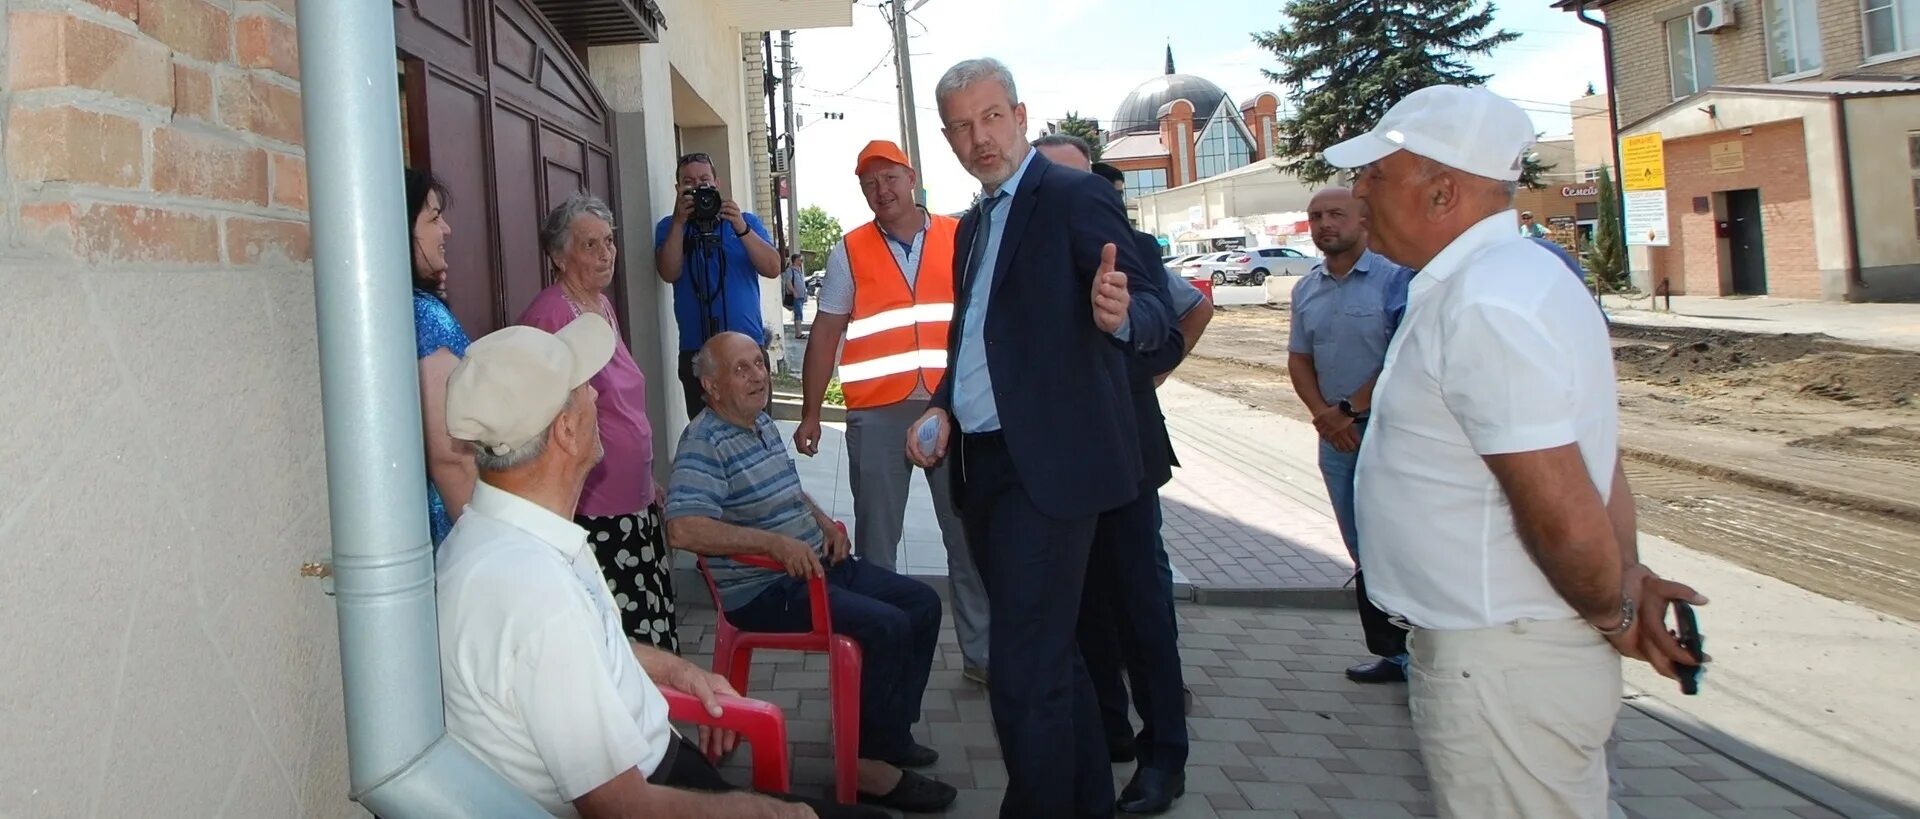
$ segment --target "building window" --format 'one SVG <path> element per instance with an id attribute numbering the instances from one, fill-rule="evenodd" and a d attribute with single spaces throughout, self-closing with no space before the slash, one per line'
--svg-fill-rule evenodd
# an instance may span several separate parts
<path id="1" fill-rule="evenodd" d="M 1672 95 L 1675 100 L 1695 94 L 1715 84 L 1713 39 L 1709 36 L 1696 34 L 1693 29 L 1692 18 L 1688 16 L 1667 21 L 1667 37 Z"/>
<path id="2" fill-rule="evenodd" d="M 1196 170 L 1199 178 L 1203 179 L 1245 166 L 1251 162 L 1251 148 L 1246 140 L 1227 118 L 1227 114 L 1218 114 L 1202 134 L 1198 151 Z"/>
<path id="3" fill-rule="evenodd" d="M 1765 0 L 1765 23 L 1768 46 L 1769 74 L 1775 78 L 1789 77 L 1818 71 L 1821 67 L 1821 55 L 1817 0 Z"/>
<path id="4" fill-rule="evenodd" d="M 1862 0 L 1862 5 L 1866 38 L 1866 54 L 1870 58 L 1920 50 L 1920 0 Z"/>
<path id="5" fill-rule="evenodd" d="M 1581 172 L 1581 182 L 1594 183 L 1598 181 L 1601 173 L 1601 167 L 1597 166 L 1596 167 L 1587 169 Z"/>
<path id="6" fill-rule="evenodd" d="M 1125 181 L 1125 198 L 1129 200 L 1165 190 L 1167 186 L 1167 171 L 1161 167 L 1152 169 L 1124 171 Z"/>
<path id="7" fill-rule="evenodd" d="M 1908 131 L 1908 137 L 1910 174 L 1912 178 L 1911 184 L 1914 195 L 1914 201 L 1916 224 L 1916 238 L 1920 238 L 1920 131 Z"/>

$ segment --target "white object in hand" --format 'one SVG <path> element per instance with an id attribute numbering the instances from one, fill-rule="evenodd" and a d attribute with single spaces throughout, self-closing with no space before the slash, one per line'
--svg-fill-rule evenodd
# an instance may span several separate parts
<path id="1" fill-rule="evenodd" d="M 930 416 L 921 423 L 917 432 L 917 442 L 922 453 L 932 455 L 937 440 L 938 432 L 938 417 Z"/>

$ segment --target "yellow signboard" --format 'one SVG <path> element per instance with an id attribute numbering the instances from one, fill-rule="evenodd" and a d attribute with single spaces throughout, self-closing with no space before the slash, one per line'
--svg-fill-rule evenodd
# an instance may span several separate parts
<path id="1" fill-rule="evenodd" d="M 1623 138 L 1621 144 L 1623 169 L 1622 185 L 1625 191 L 1661 190 L 1665 187 L 1663 145 L 1661 133 L 1650 133 Z"/>

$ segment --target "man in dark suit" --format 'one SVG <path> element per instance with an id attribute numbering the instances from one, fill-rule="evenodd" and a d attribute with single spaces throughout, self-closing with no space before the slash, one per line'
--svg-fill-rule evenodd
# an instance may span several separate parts
<path id="1" fill-rule="evenodd" d="M 1091 685 L 1074 641 L 1091 547 L 1100 516 L 1137 498 L 1144 470 L 1130 388 L 1129 359 L 1180 343 L 1157 258 L 1142 258 L 1120 204 L 1103 180 L 1044 160 L 1025 142 L 1026 116 L 1006 67 L 995 60 L 969 60 L 950 68 L 935 89 L 945 135 L 960 162 L 984 187 L 980 203 L 963 219 L 956 237 L 955 314 L 949 329 L 950 368 L 924 416 L 909 430 L 908 457 L 924 467 L 954 456 L 954 493 L 990 597 L 990 701 L 1009 777 L 1001 817 L 1111 817 L 1115 808 L 1111 772 Z"/>
<path id="2" fill-rule="evenodd" d="M 1172 311 L 1178 318 L 1184 342 L 1129 359 L 1129 380 L 1143 463 L 1140 495 L 1134 501 L 1100 516 L 1082 604 L 1078 640 L 1095 691 L 1111 761 L 1139 763 L 1116 806 L 1123 813 L 1143 815 L 1163 814 L 1184 791 L 1184 767 L 1189 751 L 1183 683 L 1168 557 L 1159 537 L 1161 522 L 1158 489 L 1169 481 L 1176 461 L 1156 391 L 1156 380 L 1174 370 L 1203 329 L 1208 316 L 1196 314 L 1205 296 L 1161 267 Z M 1072 135 L 1050 134 L 1032 143 L 1042 156 L 1061 166 L 1093 171 L 1112 186 L 1111 167 L 1094 168 L 1088 143 Z M 1141 255 L 1158 260 L 1159 245 L 1153 236 L 1135 230 L 1134 239 Z M 1129 694 L 1143 726 L 1136 737 L 1127 716 Z"/>

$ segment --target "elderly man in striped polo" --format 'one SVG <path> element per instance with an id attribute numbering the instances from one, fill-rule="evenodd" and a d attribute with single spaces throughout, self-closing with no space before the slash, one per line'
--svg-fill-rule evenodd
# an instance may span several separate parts
<path id="1" fill-rule="evenodd" d="M 912 468 L 905 455 L 906 428 L 923 414 L 946 372 L 948 328 L 953 309 L 954 218 L 929 214 L 916 203 L 917 175 L 903 151 L 891 141 L 873 141 L 859 154 L 855 171 L 875 219 L 852 230 L 829 252 L 803 371 L 804 411 L 793 439 L 799 453 L 815 456 L 821 432 L 820 411 L 827 384 L 839 355 L 839 375 L 848 411 L 846 439 L 855 512 L 854 552 L 875 566 L 895 570 Z M 967 678 L 985 685 L 988 665 L 988 601 L 948 488 L 948 467 L 945 462 L 925 471 L 946 550 L 956 630 Z"/>

